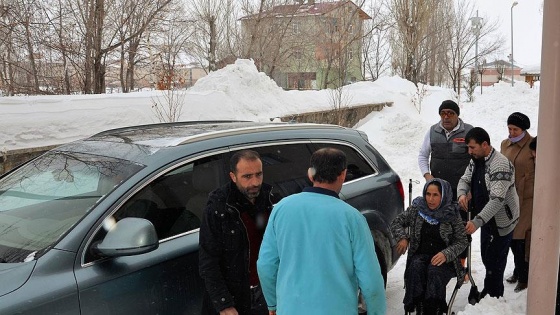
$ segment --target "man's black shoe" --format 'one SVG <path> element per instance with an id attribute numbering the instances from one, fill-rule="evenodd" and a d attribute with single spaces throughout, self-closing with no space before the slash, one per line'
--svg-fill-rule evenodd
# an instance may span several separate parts
<path id="1" fill-rule="evenodd" d="M 518 278 L 515 274 L 506 279 L 507 282 L 510 283 L 517 283 L 518 279 Z"/>
<path id="2" fill-rule="evenodd" d="M 527 283 L 521 282 L 519 282 L 516 286 L 514 290 L 514 292 L 518 293 L 519 292 L 524 290 L 527 289 Z"/>

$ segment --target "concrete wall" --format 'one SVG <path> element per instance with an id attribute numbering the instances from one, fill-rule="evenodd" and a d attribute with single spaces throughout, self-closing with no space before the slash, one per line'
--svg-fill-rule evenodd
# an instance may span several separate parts
<path id="1" fill-rule="evenodd" d="M 393 102 L 387 102 L 383 103 L 369 104 L 359 106 L 347 107 L 336 110 L 330 110 L 311 112 L 287 116 L 280 117 L 283 122 L 293 121 L 305 123 L 315 123 L 334 124 L 349 127 L 353 127 L 362 119 L 374 111 L 381 111 L 386 106 L 392 106 Z"/>
<path id="2" fill-rule="evenodd" d="M 38 156 L 58 146 L 54 145 L 52 146 L 48 146 L 33 148 L 21 149 L 8 151 L 0 153 L 0 174 L 7 172 L 21 164 Z"/>

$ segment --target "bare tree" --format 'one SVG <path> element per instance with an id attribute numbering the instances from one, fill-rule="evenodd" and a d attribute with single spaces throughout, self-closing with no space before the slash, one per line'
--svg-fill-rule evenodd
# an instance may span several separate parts
<path id="1" fill-rule="evenodd" d="M 156 53 L 150 57 L 153 74 L 154 73 L 160 78 L 168 78 L 172 81 L 174 86 L 179 87 L 186 85 L 186 79 L 178 73 L 186 64 L 193 59 L 190 48 L 194 31 L 193 26 L 194 20 L 185 19 L 185 14 L 183 8 L 178 7 L 174 7 L 165 18 L 158 22 L 158 31 L 151 40 L 153 46 L 158 48 Z M 167 82 L 164 86 L 169 86 L 171 82 Z"/>
<path id="2" fill-rule="evenodd" d="M 9 86 L 8 91 L 33 94 L 41 93 L 41 86 L 39 80 L 39 72 L 37 60 L 43 58 L 38 44 L 38 39 L 41 34 L 40 29 L 45 18 L 42 14 L 40 3 L 34 0 L 26 1 L 12 1 L 2 6 L 2 25 L 0 26 L 4 40 L 2 45 L 6 52 L 2 57 L 3 64 L 7 71 L 3 71 L 3 81 Z M 15 75 L 19 73 L 19 77 Z"/>
<path id="3" fill-rule="evenodd" d="M 195 35 L 193 39 L 193 53 L 206 61 L 210 72 L 217 69 L 218 60 L 226 56 L 230 56 L 232 52 L 230 49 L 233 45 L 229 45 L 228 38 L 237 31 L 236 25 L 237 13 L 234 0 L 194 0 L 189 3 L 188 9 L 188 15 L 193 19 L 195 28 Z"/>
<path id="4" fill-rule="evenodd" d="M 55 35 L 53 40 L 44 44 L 54 53 L 59 55 L 62 66 L 62 72 L 60 76 L 61 86 L 60 91 L 63 91 L 66 95 L 77 89 L 72 86 L 71 73 L 77 72 L 70 70 L 73 59 L 72 56 L 78 54 L 79 49 L 75 49 L 76 47 L 75 43 L 79 42 L 75 36 L 73 36 L 74 29 L 74 25 L 71 13 L 66 6 L 63 5 L 63 0 L 57 0 L 49 5 L 45 6 L 45 14 L 50 17 L 48 22 Z"/>
<path id="5" fill-rule="evenodd" d="M 166 6 L 159 9 L 156 7 L 151 7 L 156 13 L 149 22 L 146 18 L 145 10 L 151 8 L 145 4 L 151 3 L 151 1 L 143 0 L 148 2 L 126 0 L 123 4 L 122 10 L 118 11 L 113 19 L 117 20 L 126 21 L 122 26 L 116 29 L 116 36 L 121 44 L 117 49 L 119 53 L 119 79 L 123 92 L 130 92 L 136 87 L 136 67 L 139 63 L 147 67 L 151 61 L 148 50 L 148 45 L 154 43 L 147 43 L 149 37 L 152 41 L 157 38 L 156 44 L 159 51 L 164 52 L 178 49 L 177 44 L 181 45 L 185 42 L 178 43 L 167 36 L 173 36 L 168 32 L 172 31 L 176 33 L 186 31 L 184 26 L 185 22 L 184 14 L 184 8 L 176 3 L 168 3 Z M 188 36 L 188 32 L 184 35 Z"/>
<path id="6" fill-rule="evenodd" d="M 244 0 L 241 9 L 244 16 L 241 19 L 243 37 L 242 40 L 243 46 L 242 57 L 253 59 L 257 68 L 278 81 L 286 81 L 275 74 L 278 68 L 290 67 L 290 59 L 294 59 L 298 63 L 297 67 L 301 68 L 305 66 L 300 63 L 306 53 L 306 41 L 301 39 L 307 31 L 305 26 L 301 20 L 294 20 L 294 14 L 301 5 L 295 4 L 288 0 L 275 1 L 273 0 L 260 0 L 257 5 L 251 5 L 251 1 Z"/>
<path id="7" fill-rule="evenodd" d="M 104 93 L 105 86 L 106 59 L 109 53 L 124 45 L 141 37 L 155 17 L 164 10 L 171 0 L 146 0 L 138 1 L 126 0 L 105 2 L 105 0 L 86 0 L 75 3 L 68 0 L 77 15 L 83 38 L 85 42 L 84 49 L 85 54 L 84 67 L 84 93 Z M 134 55 L 136 42 L 132 42 L 128 53 Z M 124 28 L 129 32 L 123 36 L 119 36 L 119 32 Z M 122 7 L 127 8 L 128 15 L 122 16 Z"/>
<path id="8" fill-rule="evenodd" d="M 390 61 L 391 57 L 390 48 L 390 33 L 392 26 L 388 13 L 382 11 L 383 7 L 382 1 L 374 1 L 367 9 L 368 14 L 373 18 L 364 22 L 364 34 L 362 42 L 363 66 L 364 75 L 363 79 L 369 78 L 374 81 L 390 68 Z"/>
<path id="9" fill-rule="evenodd" d="M 451 38 L 450 45 L 447 50 L 447 58 L 446 66 L 454 91 L 460 95 L 460 92 L 463 70 L 470 66 L 474 66 L 474 62 L 476 58 L 481 59 L 494 53 L 499 50 L 504 41 L 501 37 L 497 35 L 497 23 L 484 18 L 479 31 L 478 40 L 476 35 L 473 31 L 469 22 L 470 18 L 475 16 L 473 5 L 465 0 L 459 0 L 452 19 L 453 23 L 447 28 L 449 38 Z M 475 55 L 475 46 L 478 42 L 478 56 Z"/>
<path id="10" fill-rule="evenodd" d="M 393 63 L 393 68 L 405 78 L 410 81 L 416 84 L 419 82 L 419 73 L 422 66 L 425 56 L 430 55 L 427 52 L 426 40 L 429 36 L 429 32 L 435 32 L 435 30 L 430 30 L 429 23 L 433 13 L 439 4 L 439 1 L 433 0 L 390 0 L 391 10 L 396 27 L 393 35 L 392 48 L 394 56 Z"/>
<path id="11" fill-rule="evenodd" d="M 185 101 L 186 95 L 185 91 L 180 91 L 176 89 L 176 87 L 171 86 L 169 89 L 157 92 L 159 94 L 152 98 L 152 108 L 155 115 L 159 122 L 175 122 L 179 121 Z"/>
<path id="12" fill-rule="evenodd" d="M 326 17 L 328 25 L 324 28 L 319 25 L 316 37 L 318 46 L 323 43 L 323 58 L 319 60 L 323 75 L 322 82 L 322 89 L 331 86 L 336 88 L 362 77 L 361 69 L 362 67 L 362 51 L 361 46 L 363 38 L 362 36 L 363 19 L 370 19 L 370 17 L 363 16 L 364 12 L 362 9 L 365 1 L 356 1 L 358 2 L 341 1 L 337 8 L 327 13 Z M 351 73 L 351 69 L 360 69 L 360 73 Z"/>
<path id="13" fill-rule="evenodd" d="M 473 102 L 474 100 L 474 93 L 476 86 L 478 82 L 478 78 L 474 70 L 469 72 L 469 74 L 462 77 L 463 85 L 464 88 L 466 93 L 467 98 L 467 102 Z"/>
<path id="14" fill-rule="evenodd" d="M 0 48 L 2 52 L 0 55 L 1 59 L 1 66 L 0 77 L 4 92 L 8 95 L 13 95 L 15 92 L 15 73 L 13 59 L 15 55 L 14 42 L 15 32 L 15 28 L 17 24 L 13 22 L 11 15 L 12 7 L 2 1 L 2 5 L 0 8 Z"/>
<path id="15" fill-rule="evenodd" d="M 450 38 L 445 31 L 451 23 L 453 8 L 453 1 L 449 0 L 444 0 L 439 2 L 437 6 L 433 9 L 430 20 L 428 22 L 428 33 L 424 44 L 426 48 L 424 51 L 425 55 L 421 57 L 422 62 L 420 63 L 422 66 L 418 77 L 419 81 L 432 85 L 439 84 L 441 85 L 444 80 L 445 74 L 445 62 L 447 58 L 447 50 L 450 45 Z"/>
<path id="16" fill-rule="evenodd" d="M 505 69 L 505 64 L 503 61 L 499 60 L 495 60 L 495 69 L 498 74 L 498 78 L 497 76 L 498 81 L 502 81 L 503 80 L 503 76 Z"/>

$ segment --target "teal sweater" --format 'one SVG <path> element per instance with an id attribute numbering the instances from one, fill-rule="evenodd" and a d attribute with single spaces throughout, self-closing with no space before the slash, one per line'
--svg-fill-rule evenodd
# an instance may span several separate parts
<path id="1" fill-rule="evenodd" d="M 277 310 L 278 314 L 302 315 L 317 314 L 357 314 L 358 296 L 359 287 L 365 299 L 369 315 L 381 315 L 386 313 L 386 305 L 384 283 L 374 248 L 373 239 L 364 216 L 356 209 L 339 199 L 333 191 L 317 188 L 307 188 L 303 192 L 285 198 L 274 207 L 265 232 L 257 264 L 260 282 L 270 310 Z"/>

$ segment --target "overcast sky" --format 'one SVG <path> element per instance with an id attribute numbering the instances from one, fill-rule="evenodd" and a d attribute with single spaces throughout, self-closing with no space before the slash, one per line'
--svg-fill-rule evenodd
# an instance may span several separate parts
<path id="1" fill-rule="evenodd" d="M 513 28 L 514 58 L 516 62 L 522 66 L 530 66 L 540 64 L 541 54 L 542 32 L 542 10 L 543 0 L 517 0 L 518 4 L 513 9 Z M 499 30 L 503 35 L 506 40 L 503 56 L 497 56 L 501 59 L 506 60 L 511 51 L 511 8 L 514 0 L 474 0 L 474 8 L 479 10 L 479 16 L 496 19 L 500 22 L 500 26 Z"/>

